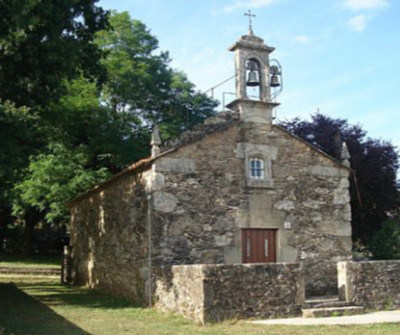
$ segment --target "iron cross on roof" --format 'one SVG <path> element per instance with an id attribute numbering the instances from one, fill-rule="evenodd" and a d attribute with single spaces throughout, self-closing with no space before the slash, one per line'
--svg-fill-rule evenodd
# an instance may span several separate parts
<path id="1" fill-rule="evenodd" d="M 253 34 L 252 25 L 252 17 L 256 17 L 256 15 L 251 13 L 251 12 L 250 8 L 247 13 L 244 13 L 245 16 L 248 16 L 249 20 L 249 31 L 252 35 Z"/>

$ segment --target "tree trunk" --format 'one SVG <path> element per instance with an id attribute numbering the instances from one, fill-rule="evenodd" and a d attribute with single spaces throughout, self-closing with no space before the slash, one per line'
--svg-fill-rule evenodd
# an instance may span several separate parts
<path id="1" fill-rule="evenodd" d="M 9 220 L 10 214 L 8 209 L 6 208 L 2 209 L 0 209 L 0 252 L 1 254 L 4 250 L 4 240 L 7 228 L 7 224 Z"/>
<path id="2" fill-rule="evenodd" d="M 23 250 L 25 254 L 32 254 L 34 251 L 34 234 L 35 226 L 42 220 L 43 216 L 40 212 L 34 209 L 29 209 L 25 215 L 25 220 L 24 239 L 24 243 Z"/>

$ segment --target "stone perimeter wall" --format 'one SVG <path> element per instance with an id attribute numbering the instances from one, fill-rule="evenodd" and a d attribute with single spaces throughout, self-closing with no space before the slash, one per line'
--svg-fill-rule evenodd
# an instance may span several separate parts
<path id="1" fill-rule="evenodd" d="M 304 299 L 304 282 L 299 263 L 268 263 L 267 264 L 197 265 L 185 265 L 162 268 L 157 275 L 155 300 L 157 308 L 176 312 L 202 323 L 223 321 L 224 319 L 258 317 L 260 318 L 299 315 Z"/>
<path id="2" fill-rule="evenodd" d="M 164 311 L 171 311 L 177 313 L 201 323 L 204 323 L 204 265 L 181 265 L 179 266 L 170 266 L 160 267 L 155 269 L 155 294 L 154 299 L 156 307 Z"/>
<path id="3" fill-rule="evenodd" d="M 400 307 L 400 260 L 392 261 L 376 261 L 354 262 L 338 262 L 338 274 L 339 296 L 341 300 L 345 300 L 353 303 L 357 305 L 361 305 L 370 308 L 377 308 L 379 309 L 388 308 L 392 309 Z"/>

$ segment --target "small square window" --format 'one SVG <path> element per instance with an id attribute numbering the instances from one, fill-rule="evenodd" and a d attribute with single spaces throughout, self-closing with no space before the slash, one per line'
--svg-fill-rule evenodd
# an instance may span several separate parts
<path id="1" fill-rule="evenodd" d="M 264 162 L 262 159 L 258 158 L 251 158 L 249 161 L 249 167 L 250 177 L 254 179 L 263 179 L 264 177 Z"/>

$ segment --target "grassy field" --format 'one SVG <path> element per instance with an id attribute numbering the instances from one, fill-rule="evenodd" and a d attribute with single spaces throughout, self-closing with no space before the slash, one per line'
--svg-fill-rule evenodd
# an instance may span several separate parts
<path id="1" fill-rule="evenodd" d="M 123 335 L 132 334 L 149 335 L 186 334 L 221 335 L 235 334 L 306 335 L 384 335 L 398 335 L 400 331 L 400 324 L 367 325 L 359 326 L 268 326 L 247 324 L 243 321 L 232 321 L 211 325 L 201 326 L 177 316 L 165 314 L 152 309 L 145 309 L 121 299 L 117 299 L 107 295 L 91 291 L 85 288 L 60 286 L 58 277 L 0 275 L 0 335 L 54 335 Z"/>
<path id="2" fill-rule="evenodd" d="M 61 256 L 46 256 L 42 255 L 28 256 L 18 255 L 0 254 L 0 267 L 20 267 L 30 268 L 34 267 L 49 268 L 59 268 L 61 265 Z"/>

